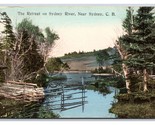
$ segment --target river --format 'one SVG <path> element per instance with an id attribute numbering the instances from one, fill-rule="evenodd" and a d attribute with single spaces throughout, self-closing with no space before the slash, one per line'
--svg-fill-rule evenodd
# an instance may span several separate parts
<path id="1" fill-rule="evenodd" d="M 69 88 L 63 88 L 63 94 L 61 93 L 62 94 L 48 96 L 46 97 L 44 103 L 46 104 L 43 106 L 47 106 L 52 111 L 57 114 L 59 114 L 60 118 L 117 118 L 117 116 L 116 115 L 109 112 L 109 110 L 112 106 L 112 103 L 116 102 L 116 98 L 115 100 L 114 97 L 118 92 L 119 90 L 116 88 L 112 87 L 108 87 L 110 93 L 104 93 L 104 94 L 97 91 L 91 90 L 89 90 L 85 88 L 75 88 L 75 86 L 68 89 Z M 52 88 L 51 86 L 54 84 L 60 84 L 64 86 L 67 84 L 67 85 L 72 84 L 79 84 L 83 82 L 87 85 L 95 81 L 96 78 L 94 76 L 93 78 L 91 73 L 80 72 L 78 73 L 64 73 L 60 75 L 65 76 L 68 78 L 66 80 L 50 82 L 47 88 L 48 89 Z"/>

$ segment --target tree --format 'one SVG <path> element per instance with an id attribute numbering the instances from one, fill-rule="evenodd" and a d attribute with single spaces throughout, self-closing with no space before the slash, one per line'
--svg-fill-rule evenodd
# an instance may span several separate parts
<path id="1" fill-rule="evenodd" d="M 48 70 L 46 68 L 46 66 L 45 66 L 48 60 L 49 56 L 50 53 L 52 48 L 53 48 L 55 41 L 56 40 L 60 39 L 59 38 L 58 34 L 56 34 L 53 30 L 51 31 L 49 27 L 46 27 L 45 31 L 46 35 L 45 40 L 44 38 L 44 42 L 41 42 L 39 45 L 39 50 L 40 54 L 44 57 L 44 67 L 47 73 L 48 73 Z"/>
<path id="2" fill-rule="evenodd" d="M 155 55 L 155 48 L 154 44 L 155 38 L 155 29 L 154 18 L 152 10 L 155 8 L 153 7 L 140 7 L 137 12 L 134 19 L 134 31 L 131 38 L 129 38 L 130 46 L 129 50 L 130 54 L 129 61 L 128 60 L 130 66 L 135 67 L 135 68 L 143 71 L 143 87 L 144 91 L 148 91 L 148 86 L 147 88 L 148 80 L 148 71 L 149 69 L 154 67 L 155 65 L 155 59 L 154 61 Z"/>
<path id="3" fill-rule="evenodd" d="M 47 64 L 46 62 L 46 67 L 49 72 L 60 71 L 63 65 L 63 63 L 60 58 L 49 58 Z"/>
<path id="4" fill-rule="evenodd" d="M 14 33 L 11 24 L 11 20 L 4 11 L 3 13 L 0 13 L 1 18 L 0 22 L 4 24 L 4 30 L 2 33 L 4 34 L 1 40 L 0 45 L 0 54 L 1 54 L 0 58 L 1 58 L 0 63 L 7 64 L 8 71 L 9 69 L 7 76 L 9 77 L 5 80 L 22 81 L 31 81 L 31 82 L 35 81 L 38 76 L 38 74 L 45 74 L 45 64 L 55 40 L 59 38 L 57 34 L 50 30 L 50 28 L 46 28 L 45 30 L 46 34 L 46 38 L 43 34 L 39 27 L 34 25 L 31 21 L 27 19 L 23 19 L 22 22 L 17 25 L 16 30 Z"/>
<path id="5" fill-rule="evenodd" d="M 124 73 L 124 74 L 126 81 L 126 87 L 129 91 L 130 90 L 131 82 L 132 82 L 130 77 L 130 69 L 133 68 L 135 72 L 140 71 L 142 71 L 143 77 L 143 89 L 144 91 L 148 91 L 147 85 L 148 83 L 148 70 L 152 68 L 153 69 L 155 65 L 155 59 L 154 61 L 155 53 L 155 47 L 153 46 L 155 38 L 155 34 L 154 36 L 155 30 L 154 17 L 152 11 L 155 8 L 153 7 L 140 7 L 137 12 L 137 14 L 133 16 L 133 11 L 130 7 L 127 11 L 127 16 L 123 23 L 123 28 L 125 29 L 126 33 L 125 35 L 121 36 L 117 42 L 116 43 L 116 47 L 121 56 L 122 61 L 122 66 Z"/>
<path id="6" fill-rule="evenodd" d="M 13 47 L 15 40 L 15 36 L 13 32 L 13 29 L 11 24 L 12 22 L 10 18 L 9 17 L 6 12 L 1 12 L 0 15 L 1 19 L 0 17 L 0 23 L 2 23 L 4 27 L 4 31 L 2 31 L 3 37 L 2 35 L 1 44 L 1 58 L 2 56 L 1 63 L 6 66 L 7 66 L 7 70 L 5 70 L 5 79 L 8 79 L 9 73 L 10 71 L 11 73 L 11 65 L 10 61 L 11 63 L 10 58 L 11 60 L 10 56 L 12 53 L 10 52 L 14 49 Z"/>
<path id="7" fill-rule="evenodd" d="M 124 75 L 126 86 L 127 92 L 129 93 L 132 91 L 130 90 L 131 82 L 129 76 L 130 73 L 128 65 L 125 63 L 128 59 L 129 55 L 130 57 L 130 52 L 129 54 L 128 50 L 130 47 L 130 43 L 128 41 L 132 33 L 133 29 L 133 10 L 130 6 L 126 11 L 127 11 L 127 14 L 125 20 L 123 21 L 123 25 L 122 25 L 126 34 L 122 36 L 116 41 L 115 46 L 117 49 L 120 55 L 122 62 L 122 69 L 124 73 Z"/>
<path id="8" fill-rule="evenodd" d="M 105 65 L 105 60 L 106 62 L 109 58 L 109 55 L 107 51 L 107 49 L 103 49 L 105 50 L 100 50 L 95 52 L 96 60 L 98 62 L 99 66 L 100 67 L 104 65 Z"/>
<path id="9" fill-rule="evenodd" d="M 22 69 L 21 70 L 24 80 L 27 79 L 31 79 L 31 75 L 32 77 L 34 73 L 37 74 L 37 72 L 43 68 L 44 61 L 42 55 L 39 54 L 37 50 L 37 43 L 34 36 L 28 33 L 29 32 L 24 30 L 22 31 L 18 31 L 18 34 L 20 39 L 19 43 L 20 47 L 18 51 L 19 51 L 19 55 L 18 55 L 21 62 L 22 60 L 22 64 L 21 66 L 23 67 L 17 67 Z"/>
<path id="10" fill-rule="evenodd" d="M 21 23 L 19 23 L 17 27 L 17 31 L 19 35 L 20 40 L 22 39 L 21 45 L 22 49 L 21 49 L 24 54 L 24 60 L 25 64 L 23 68 L 24 71 L 26 76 L 29 76 L 33 74 L 31 73 L 37 73 L 37 71 L 42 70 L 46 71 L 48 74 L 48 72 L 45 65 L 46 65 L 47 61 L 49 57 L 49 53 L 50 53 L 55 41 L 55 40 L 59 38 L 58 35 L 53 32 L 53 29 L 51 32 L 50 28 L 45 28 L 46 38 L 43 34 L 39 28 L 39 27 L 31 23 L 33 22 L 27 19 L 23 19 Z"/>

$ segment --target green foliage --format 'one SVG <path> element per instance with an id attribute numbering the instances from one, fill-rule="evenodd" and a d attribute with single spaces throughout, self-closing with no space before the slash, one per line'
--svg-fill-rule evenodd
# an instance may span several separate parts
<path id="1" fill-rule="evenodd" d="M 49 77 L 46 73 L 42 72 L 43 73 L 38 73 L 40 74 L 36 77 L 32 77 L 35 79 L 31 80 L 38 85 L 40 87 L 47 87 L 47 86 L 49 82 Z"/>
<path id="2" fill-rule="evenodd" d="M 53 31 L 52 32 L 48 26 L 47 28 L 45 28 L 46 37 L 46 41 L 51 44 L 53 44 L 55 40 L 58 40 L 59 38 L 59 36 L 55 33 Z"/>
<path id="3" fill-rule="evenodd" d="M 120 103 L 114 104 L 112 108 L 111 107 L 110 112 L 115 113 L 118 117 L 119 118 L 135 118 L 133 119 L 137 118 L 139 119 L 140 118 L 146 118 L 144 119 L 148 118 L 146 119 L 151 118 L 155 118 L 155 111 L 154 104 L 155 106 L 154 102 L 150 103 L 144 103 L 140 104 L 128 103 Z"/>
<path id="4" fill-rule="evenodd" d="M 64 56 L 60 58 L 66 59 L 64 58 L 73 58 L 71 57 L 79 58 L 77 57 L 81 58 L 81 56 L 84 57 L 84 56 L 88 57 L 89 56 L 93 56 L 94 54 L 94 52 L 87 52 L 81 51 L 77 52 L 76 51 L 72 52 L 64 54 Z"/>
<path id="5" fill-rule="evenodd" d="M 46 63 L 46 67 L 49 72 L 59 71 L 60 70 L 63 63 L 60 58 L 52 58 L 48 59 L 48 62 Z"/>
<path id="6" fill-rule="evenodd" d="M 60 58 L 49 58 L 47 64 L 46 62 L 46 67 L 49 72 L 60 71 L 61 69 L 65 69 L 65 70 L 69 69 L 69 67 L 67 63 L 63 63 Z"/>
<path id="7" fill-rule="evenodd" d="M 4 27 L 4 29 L 1 33 L 4 35 L 1 40 L 0 47 L 0 64 L 2 64 L 6 66 L 8 68 L 4 71 L 3 71 L 2 76 L 3 78 L 5 74 L 5 77 L 8 77 L 11 69 L 10 58 L 10 56 L 12 53 L 13 48 L 14 50 L 13 45 L 15 42 L 15 36 L 13 32 L 13 28 L 11 24 L 12 22 L 10 18 L 9 17 L 6 12 L 0 12 L 0 23 L 2 23 Z"/>
<path id="8" fill-rule="evenodd" d="M 6 12 L 0 12 L 1 19 L 0 24 L 1 22 L 4 26 L 4 31 L 2 31 L 3 35 L 4 33 L 5 35 L 2 46 L 3 46 L 3 49 L 13 49 L 12 46 L 12 45 L 15 41 L 15 37 L 13 32 L 13 28 L 11 24 L 12 22 L 10 18 L 8 16 Z"/>
<path id="9" fill-rule="evenodd" d="M 104 70 L 103 67 L 98 67 L 100 68 L 96 68 L 90 72 L 95 73 L 112 73 L 110 68 L 106 67 Z"/>
<path id="10" fill-rule="evenodd" d="M 155 95 L 154 91 L 152 92 L 145 93 L 145 92 L 140 91 L 138 92 L 133 92 L 129 94 L 125 93 L 126 94 L 120 94 L 116 97 L 118 100 L 118 102 L 127 103 L 136 103 L 138 104 L 143 103 L 147 103 L 145 102 L 149 103 L 150 101 L 150 103 L 154 101 L 155 101 Z"/>
<path id="11" fill-rule="evenodd" d="M 53 44 L 55 40 L 59 39 L 59 36 L 48 28 L 48 26 L 45 30 L 46 36 L 45 38 L 43 34 L 39 27 L 33 24 L 32 21 L 26 18 L 24 19 L 17 25 L 16 30 L 16 37 L 14 36 L 14 32 L 12 31 L 11 20 L 7 15 L 5 12 L 1 13 L 0 12 L 1 19 L 1 23 L 3 23 L 5 28 L 3 32 L 2 32 L 5 36 L 3 40 L 0 45 L 0 51 L 1 55 L 0 58 L 3 60 L 0 63 L 4 63 L 7 64 L 8 69 L 5 73 L 5 75 L 10 76 L 6 79 L 13 80 L 21 80 L 25 81 L 34 82 L 38 81 L 40 83 L 38 84 L 43 84 L 45 80 L 46 75 L 45 77 L 42 73 L 37 78 L 36 76 L 41 71 L 39 70 L 44 70 L 44 65 L 46 61 L 47 56 L 52 47 Z M 67 64 L 64 64 L 63 67 L 67 69 Z M 6 51 L 2 52 L 2 49 Z"/>
<path id="12" fill-rule="evenodd" d="M 105 50 L 100 50 L 95 52 L 96 59 L 97 63 L 98 61 L 99 67 L 104 65 L 105 64 L 104 61 L 107 61 L 109 58 L 109 54 L 107 50 L 108 49 L 103 49 Z"/>
<path id="13" fill-rule="evenodd" d="M 44 36 L 42 32 L 40 31 L 39 27 L 34 25 L 31 20 L 30 20 L 26 18 L 24 18 L 17 26 L 16 28 L 18 32 L 21 32 L 26 31 L 30 37 L 30 35 L 33 35 L 38 42 L 44 42 Z"/>
<path id="14" fill-rule="evenodd" d="M 48 118 L 52 119 L 53 118 L 57 118 L 61 117 L 59 115 L 54 113 L 48 109 L 46 108 L 48 107 L 40 106 L 42 105 L 38 102 L 25 103 L 22 101 L 16 101 L 12 99 L 5 99 L 7 98 L 1 99 L 0 97 L 0 110 L 1 110 L 0 114 L 0 118 L 16 118 L 20 119 L 27 118 Z"/>
<path id="15" fill-rule="evenodd" d="M 35 39 L 32 38 L 32 41 L 29 41 L 29 40 L 31 37 L 27 31 L 23 30 L 22 33 L 22 37 L 23 35 L 22 40 L 23 38 L 21 46 L 22 47 L 21 52 L 22 55 L 24 52 L 23 59 L 24 62 L 23 67 L 23 71 L 22 71 L 26 76 L 26 74 L 30 74 L 30 73 L 38 71 L 39 69 L 43 67 L 44 61 L 42 56 L 38 53 L 37 48 L 37 44 L 35 40 Z M 28 48 L 32 47 L 31 48 L 31 49 Z M 20 35 L 20 32 L 19 33 Z"/>
<path id="16" fill-rule="evenodd" d="M 125 11 L 127 12 L 126 17 L 123 22 L 123 25 L 122 25 L 126 33 L 130 35 L 132 33 L 133 19 L 133 14 L 134 10 L 130 7 L 127 7 L 129 8 Z"/>
<path id="17" fill-rule="evenodd" d="M 123 22 L 123 25 L 122 25 L 126 33 L 126 34 L 119 37 L 118 41 L 116 41 L 122 54 L 120 54 L 122 59 L 120 63 L 124 63 L 127 67 L 126 71 L 128 71 L 128 73 L 125 77 L 130 80 L 131 83 L 130 84 L 131 91 L 138 91 L 138 87 L 143 81 L 144 77 L 140 77 L 144 75 L 143 73 L 139 74 L 135 73 L 138 71 L 142 71 L 147 70 L 146 72 L 153 69 L 155 66 L 155 59 L 154 61 L 155 53 L 155 47 L 151 45 L 154 44 L 154 33 L 155 29 L 154 20 L 154 16 L 152 10 L 155 8 L 153 7 L 140 7 L 135 15 L 133 15 L 133 10 L 130 6 L 127 10 L 127 14 L 126 17 Z M 146 86 L 148 81 L 148 80 L 146 79 L 145 82 Z M 146 74 L 145 77 L 145 78 L 147 78 Z"/>
<path id="18" fill-rule="evenodd" d="M 155 31 L 154 24 L 154 17 L 152 11 L 155 8 L 153 7 L 140 7 L 138 10 L 136 15 L 135 16 L 134 23 L 133 27 L 135 31 L 136 32 L 132 33 L 132 36 L 127 40 L 130 44 L 130 48 L 128 50 L 131 55 L 129 58 L 129 62 L 128 65 L 141 69 L 141 68 L 144 69 L 144 68 L 148 69 L 155 66 L 155 62 L 154 57 L 155 57 L 154 53 L 155 51 L 155 47 L 151 45 L 154 43 L 154 35 L 155 37 L 154 32 Z"/>
<path id="19" fill-rule="evenodd" d="M 42 106 L 39 110 L 39 114 L 37 118 L 50 118 L 48 119 L 55 118 L 59 118 L 60 116 L 59 115 L 54 113 L 47 108 L 43 107 Z"/>

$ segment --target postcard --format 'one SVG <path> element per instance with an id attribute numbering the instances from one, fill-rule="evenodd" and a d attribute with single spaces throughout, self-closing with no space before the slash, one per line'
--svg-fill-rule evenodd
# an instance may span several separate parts
<path id="1" fill-rule="evenodd" d="M 18 5 L 16 6 L 0 6 L 0 118 L 15 119 L 142 119 L 154 119 L 155 117 L 155 58 L 155 10 L 154 6 L 144 6 L 134 5 L 130 6 L 102 5 L 41 5 L 37 6 L 33 5 Z"/>

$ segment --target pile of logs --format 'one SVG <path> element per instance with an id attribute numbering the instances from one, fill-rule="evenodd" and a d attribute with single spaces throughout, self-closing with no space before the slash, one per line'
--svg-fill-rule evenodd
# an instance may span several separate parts
<path id="1" fill-rule="evenodd" d="M 31 83 L 19 82 L 11 81 L 7 81 L 7 82 L 3 84 L 0 88 L 0 97 L 3 97 L 16 100 L 20 100 L 26 102 L 30 102 L 39 101 L 39 100 L 44 98 L 44 90 L 43 88 L 39 88 L 36 84 Z"/>

